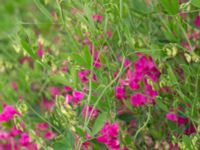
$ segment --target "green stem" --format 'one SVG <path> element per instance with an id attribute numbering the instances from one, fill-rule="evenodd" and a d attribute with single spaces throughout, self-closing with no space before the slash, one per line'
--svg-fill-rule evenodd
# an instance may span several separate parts
<path id="1" fill-rule="evenodd" d="M 105 92 L 106 92 L 108 88 L 112 86 L 113 82 L 114 84 L 115 82 L 120 76 L 122 72 L 124 64 L 125 58 L 124 56 L 123 60 L 120 70 L 118 74 L 110 83 L 110 84 L 107 85 L 102 92 L 95 103 L 90 114 L 88 119 L 86 123 L 86 127 L 89 123 L 91 118 L 94 111 L 94 110 L 103 96 Z"/>
<path id="2" fill-rule="evenodd" d="M 143 125 L 143 126 L 139 128 L 134 136 L 134 141 L 135 141 L 138 135 L 147 125 L 150 119 L 151 114 L 150 109 L 150 107 L 149 107 L 147 115 L 147 119 Z"/>

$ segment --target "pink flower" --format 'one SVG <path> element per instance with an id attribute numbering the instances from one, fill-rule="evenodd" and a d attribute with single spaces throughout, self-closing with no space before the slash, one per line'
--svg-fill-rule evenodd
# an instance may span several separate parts
<path id="1" fill-rule="evenodd" d="M 73 91 L 72 96 L 73 94 L 74 101 L 75 103 L 79 103 L 84 97 L 84 93 L 76 91 Z"/>
<path id="2" fill-rule="evenodd" d="M 25 64 L 23 63 L 28 62 L 30 67 L 33 67 L 33 62 L 31 58 L 27 56 L 22 56 L 24 57 L 20 58 L 19 63 L 21 64 Z"/>
<path id="3" fill-rule="evenodd" d="M 82 146 L 83 150 L 88 150 L 89 148 L 90 142 L 89 141 L 91 138 L 91 137 L 87 132 L 86 134 L 86 138 L 88 141 L 84 142 Z"/>
<path id="4" fill-rule="evenodd" d="M 51 131 L 47 131 L 44 135 L 45 138 L 49 140 L 53 139 L 56 135 L 55 133 Z"/>
<path id="5" fill-rule="evenodd" d="M 180 149 L 177 143 L 175 144 L 170 143 L 170 145 L 169 150 L 180 150 Z"/>
<path id="6" fill-rule="evenodd" d="M 131 98 L 131 104 L 136 107 L 138 107 L 144 105 L 147 101 L 146 97 L 141 93 L 136 93 L 132 95 Z"/>
<path id="7" fill-rule="evenodd" d="M 194 22 L 194 24 L 196 27 L 200 27 L 200 15 L 198 16 L 197 16 Z"/>
<path id="8" fill-rule="evenodd" d="M 124 86 L 116 86 L 115 91 L 115 96 L 118 100 L 122 100 L 125 96 L 125 91 Z"/>
<path id="9" fill-rule="evenodd" d="M 17 142 L 14 142 L 16 141 L 12 138 L 7 138 L 7 142 L 6 143 L 2 142 L 1 142 L 0 146 L 0 150 L 13 150 L 11 149 L 16 150 L 20 150 L 19 146 L 18 146 Z"/>
<path id="10" fill-rule="evenodd" d="M 112 124 L 108 122 L 106 122 L 101 130 L 100 129 L 99 136 L 96 137 L 98 138 L 96 138 L 98 142 L 103 143 L 110 149 L 115 150 L 120 150 L 120 144 L 118 139 L 117 139 L 119 132 L 119 127 L 117 123 L 114 123 Z"/>
<path id="11" fill-rule="evenodd" d="M 72 90 L 72 88 L 68 86 L 64 86 L 64 90 L 67 92 L 73 91 Z"/>
<path id="12" fill-rule="evenodd" d="M 55 104 L 55 102 L 51 100 L 49 100 L 44 97 L 43 96 L 42 103 L 42 107 L 44 107 L 48 110 L 46 111 L 51 111 L 53 107 Z"/>
<path id="13" fill-rule="evenodd" d="M 3 111 L 0 115 L 0 122 L 7 122 L 13 119 L 13 118 L 15 114 L 19 114 L 15 109 L 13 106 L 9 105 L 5 106 L 5 107 Z"/>
<path id="14" fill-rule="evenodd" d="M 23 130 L 17 129 L 16 125 L 14 125 L 10 133 L 10 136 L 14 136 L 18 135 L 22 133 L 22 131 Z M 21 123 L 21 127 L 24 128 L 25 128 L 25 124 L 23 123 Z"/>
<path id="15" fill-rule="evenodd" d="M 149 77 L 153 80 L 151 81 L 156 82 L 159 76 L 160 76 L 160 72 L 159 71 L 156 67 L 152 58 L 153 57 L 148 57 L 141 54 L 139 56 L 141 57 L 135 62 L 134 67 L 135 67 L 134 74 L 134 78 L 135 78 L 140 81 L 144 75 L 150 76 Z"/>
<path id="16" fill-rule="evenodd" d="M 0 141 L 6 139 L 10 138 L 9 137 L 9 135 L 6 131 L 0 130 Z"/>
<path id="17" fill-rule="evenodd" d="M 90 44 L 91 43 L 89 39 L 88 38 L 87 36 L 85 39 L 84 37 L 84 44 Z"/>
<path id="18" fill-rule="evenodd" d="M 102 66 L 101 61 L 100 61 L 98 52 L 94 52 L 94 61 L 93 65 L 97 68 L 100 68 Z"/>
<path id="19" fill-rule="evenodd" d="M 189 135 L 190 135 L 196 132 L 196 130 L 193 124 L 191 122 L 189 125 L 189 127 L 188 127 L 184 130 L 184 134 Z"/>
<path id="20" fill-rule="evenodd" d="M 98 22 L 102 22 L 103 17 L 100 15 L 95 14 L 95 15 L 92 16 L 93 20 L 93 21 Z"/>
<path id="21" fill-rule="evenodd" d="M 156 91 L 154 91 L 152 87 L 148 82 L 146 78 L 145 77 L 144 84 L 144 93 L 145 93 L 149 96 L 154 97 L 158 95 Z"/>
<path id="22" fill-rule="evenodd" d="M 126 68 L 130 66 L 130 62 L 128 58 L 126 58 L 124 64 L 125 69 Z"/>
<path id="23" fill-rule="evenodd" d="M 93 46 L 91 42 L 89 45 L 89 49 L 91 54 L 93 53 Z"/>
<path id="24" fill-rule="evenodd" d="M 179 117 L 178 115 L 178 126 L 180 126 L 186 124 L 188 122 L 188 118 Z"/>
<path id="25" fill-rule="evenodd" d="M 93 110 L 93 112 L 92 112 L 93 107 L 92 106 L 84 106 L 83 111 L 82 111 L 82 115 L 84 119 L 86 117 L 86 112 L 88 114 L 88 116 L 90 116 L 94 119 L 98 116 L 99 110 L 95 108 L 95 109 Z M 87 112 L 88 112 L 88 113 Z M 92 113 L 92 114 L 91 114 Z"/>
<path id="26" fill-rule="evenodd" d="M 43 50 L 43 46 L 41 42 L 38 42 L 38 47 L 37 54 L 39 58 L 43 58 L 42 57 L 44 53 Z"/>
<path id="27" fill-rule="evenodd" d="M 59 93 L 59 89 L 56 87 L 50 87 L 50 92 L 52 97 L 55 98 Z"/>
<path id="28" fill-rule="evenodd" d="M 32 141 L 29 136 L 28 133 L 23 133 L 20 138 L 19 141 L 20 145 L 24 146 L 28 146 Z"/>
<path id="29" fill-rule="evenodd" d="M 47 123 L 37 123 L 36 128 L 40 130 L 47 130 L 49 126 Z"/>
<path id="30" fill-rule="evenodd" d="M 67 94 L 66 94 L 65 99 L 65 101 L 68 105 L 73 99 L 73 97 L 71 95 Z"/>
<path id="31" fill-rule="evenodd" d="M 108 38 L 112 38 L 112 32 L 111 31 L 107 31 L 107 34 Z"/>
<path id="32" fill-rule="evenodd" d="M 13 89 L 13 90 L 17 91 L 18 89 L 17 83 L 14 81 L 11 83 L 11 85 Z"/>
<path id="33" fill-rule="evenodd" d="M 90 73 L 90 71 L 86 70 L 82 70 L 84 71 L 79 71 L 78 74 L 79 79 L 83 82 L 81 83 L 87 83 L 88 82 L 88 78 L 87 77 Z"/>
<path id="34" fill-rule="evenodd" d="M 130 80 L 129 85 L 129 86 L 131 90 L 135 90 L 139 89 L 140 86 L 139 85 L 134 79 L 134 78 Z"/>
<path id="35" fill-rule="evenodd" d="M 178 116 L 172 111 L 170 111 L 170 112 L 166 114 L 166 118 L 171 121 L 176 122 L 178 121 Z"/>

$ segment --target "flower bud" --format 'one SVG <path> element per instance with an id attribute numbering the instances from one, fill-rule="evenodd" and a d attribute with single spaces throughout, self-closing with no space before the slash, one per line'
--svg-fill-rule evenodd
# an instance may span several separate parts
<path id="1" fill-rule="evenodd" d="M 27 105 L 24 103 L 19 103 L 21 104 L 17 104 L 17 110 L 21 115 L 25 115 L 27 113 L 28 109 Z"/>
<path id="2" fill-rule="evenodd" d="M 184 55 L 186 59 L 187 62 L 190 63 L 192 59 L 190 55 L 191 54 L 185 53 L 184 54 Z"/>
<path id="3" fill-rule="evenodd" d="M 178 49 L 175 47 L 173 47 L 172 50 L 172 57 L 176 56 L 178 52 Z"/>

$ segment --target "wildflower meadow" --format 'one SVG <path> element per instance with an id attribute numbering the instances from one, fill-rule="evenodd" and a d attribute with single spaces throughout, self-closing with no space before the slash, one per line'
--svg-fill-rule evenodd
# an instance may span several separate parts
<path id="1" fill-rule="evenodd" d="M 0 150 L 200 150 L 200 0 L 0 0 Z"/>

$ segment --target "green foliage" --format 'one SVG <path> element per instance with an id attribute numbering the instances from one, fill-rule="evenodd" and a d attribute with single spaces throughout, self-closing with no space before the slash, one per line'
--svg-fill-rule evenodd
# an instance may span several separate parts
<path id="1" fill-rule="evenodd" d="M 198 149 L 198 135 L 200 115 L 199 111 L 200 105 L 199 101 L 200 95 L 200 66 L 199 27 L 195 26 L 194 21 L 199 14 L 200 0 L 183 1 L 180 5 L 178 0 L 92 0 L 38 0 L 30 1 L 24 0 L 10 1 L 2 0 L 0 8 L 0 102 L 15 106 L 23 115 L 12 121 L 0 124 L 2 130 L 9 132 L 15 122 L 20 128 L 23 121 L 27 127 L 23 131 L 35 134 L 36 123 L 45 122 L 49 125 L 48 129 L 56 134 L 55 138 L 48 140 L 43 137 L 42 143 L 39 136 L 38 141 L 41 149 L 46 146 L 55 150 L 74 149 L 81 149 L 81 145 L 85 142 L 90 142 L 92 149 L 108 149 L 106 145 L 98 142 L 96 138 L 106 122 L 119 123 L 119 133 L 118 137 L 121 148 L 127 147 L 131 149 L 154 149 L 157 144 L 162 148 L 164 142 L 166 147 L 171 143 L 176 143 L 186 149 Z M 147 94 L 143 91 L 144 83 L 140 82 L 139 90 L 130 90 L 127 69 L 122 62 L 125 58 L 129 59 L 131 72 L 135 71 L 134 64 L 139 58 L 134 52 L 138 52 L 152 57 L 161 74 L 156 82 L 151 81 L 151 88 L 159 93 L 151 104 L 135 107 L 131 104 L 130 99 L 132 95 L 139 92 Z M 66 94 L 73 95 L 73 91 L 84 91 L 84 98 L 79 102 L 66 104 Z M 179 126 L 178 123 L 166 119 L 166 114 L 173 110 L 178 117 L 187 118 L 188 122 Z M 97 118 L 88 117 L 84 118 L 82 114 L 84 106 L 91 106 L 99 110 Z M 115 87 L 121 85 L 122 79 L 126 83 L 125 90 L 125 97 L 120 100 L 116 98 Z M 196 132 L 191 135 L 186 135 L 183 131 L 193 124 Z M 42 43 L 43 56 L 39 58 L 37 53 L 39 42 Z M 84 77 L 85 83 L 80 79 L 79 71 L 88 71 Z M 59 94 L 52 95 L 51 87 L 58 87 Z M 102 15 L 102 21 L 94 21 L 93 15 Z M 93 65 L 99 61 L 102 65 L 98 68 Z M 147 142 L 146 137 L 153 140 L 152 145 Z M 69 86 L 73 90 L 68 91 L 62 86 Z M 55 104 L 50 110 L 46 109 L 53 104 Z M 91 138 L 87 138 L 86 134 L 90 134 Z M 94 51 L 99 53 L 95 57 Z M 0 106 L 1 113 L 4 106 Z M 91 43 L 93 47 L 93 53 L 91 49 Z M 17 88 L 13 87 L 16 82 Z M 188 13 L 185 17 L 183 13 Z M 15 139 L 20 140 L 20 136 Z M 2 143 L 0 140 L 0 150 Z"/>

